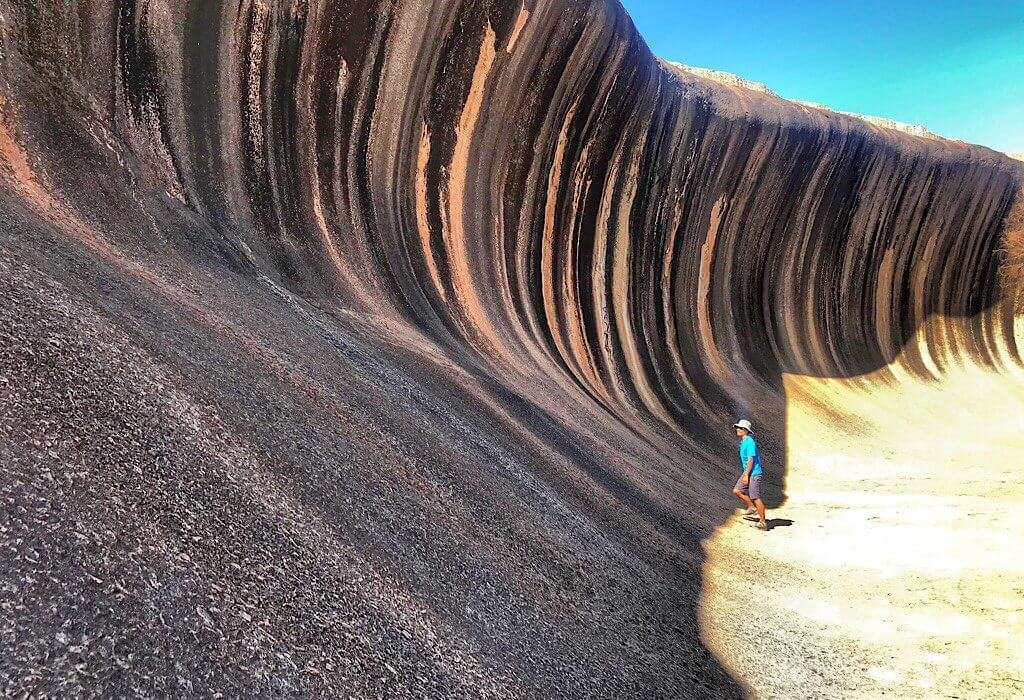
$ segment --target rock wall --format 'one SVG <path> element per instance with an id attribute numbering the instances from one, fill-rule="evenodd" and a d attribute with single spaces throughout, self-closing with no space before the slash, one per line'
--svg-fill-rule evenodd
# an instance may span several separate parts
<path id="1" fill-rule="evenodd" d="M 121 630 L 152 666 L 146 679 L 124 672 L 148 693 L 175 681 L 157 647 L 176 648 L 190 621 L 213 630 L 190 667 L 200 688 L 341 692 L 375 674 L 411 692 L 430 692 L 419 674 L 447 679 L 446 691 L 676 693 L 683 684 L 726 695 L 741 691 L 701 645 L 692 612 L 702 556 L 699 543 L 725 516 L 733 470 L 729 424 L 740 414 L 754 418 L 775 464 L 772 502 L 783 499 L 785 415 L 782 374 L 853 378 L 898 361 L 913 373 L 941 378 L 944 365 L 966 356 L 995 368 L 1019 366 L 1013 295 L 1005 294 L 1004 225 L 1024 182 L 1023 165 L 984 148 L 903 133 L 681 72 L 653 57 L 618 3 L 599 0 L 500 2 L 200 0 L 7 0 L 3 3 L 0 126 L 10 330 L 7 375 L 23 379 L 44 373 L 57 395 L 76 381 L 11 359 L 39 344 L 41 328 L 14 300 L 67 320 L 56 338 L 101 369 L 94 390 L 138 408 L 152 399 L 190 436 L 152 453 L 129 446 L 106 470 L 67 434 L 84 432 L 74 404 L 54 442 L 100 484 L 96 504 L 67 506 L 98 532 L 111 532 L 112 562 L 136 561 L 112 542 L 150 543 L 149 564 L 189 595 L 253 603 L 260 590 L 224 584 L 210 550 L 166 523 L 164 513 L 202 503 L 199 493 L 179 502 L 168 484 L 194 480 L 186 459 L 161 485 L 142 486 L 163 454 L 222 456 L 255 495 L 295 491 L 314 552 L 274 551 L 281 543 L 234 542 L 225 562 L 299 560 L 311 571 L 390 571 L 375 610 L 432 611 L 429 623 L 384 617 L 381 640 L 410 628 L 419 645 L 385 664 L 381 644 L 368 642 L 346 657 L 338 628 L 325 624 L 316 644 L 294 625 L 345 609 L 312 581 L 277 583 L 308 602 L 306 612 L 267 600 L 254 612 L 285 640 L 229 635 L 215 603 L 183 604 L 180 622 L 149 638 L 126 622 L 82 623 L 89 629 Z M 16 419 L 27 391 L 7 400 L 10 452 L 29 461 L 48 414 Z M 368 564 L 321 562 L 325 524 Z M 53 622 L 42 607 L 20 619 L 44 621 L 7 634 L 8 644 L 27 643 Z M 118 412 L 80 439 L 106 434 L 119 445 L 132 430 Z M 968 320 L 915 344 L 905 345 L 931 317 Z M 32 653 L 5 661 L 13 687 L 24 684 Z M 180 604 L 148 593 L 138 619 Z M 170 488 L 152 510 L 124 495 Z M 360 443 L 356 477 L 338 455 Z M 241 532 L 245 527 L 227 516 L 204 527 Z M 117 482 L 138 463 L 139 483 Z M 20 494 L 36 477 L 7 484 Z M 261 673 L 248 674 L 243 648 Z M 134 523 L 123 538 L 114 522 Z"/>
<path id="2" fill-rule="evenodd" d="M 708 403 L 716 409 L 739 376 L 769 378 L 780 371 L 831 376 L 861 373 L 896 357 L 907 337 L 932 313 L 973 316 L 997 302 L 995 271 L 1000 228 L 1018 191 L 1021 168 L 988 149 L 903 135 L 744 90 L 701 82 L 654 61 L 619 6 L 595 2 L 401 4 L 84 2 L 13 6 L 7 17 L 7 41 L 36 71 L 71 92 L 134 157 L 140 186 L 158 188 L 202 217 L 255 267 L 299 292 L 395 312 L 434 334 L 473 344 L 489 357 L 567 375 L 602 402 L 678 424 Z M 979 336 L 966 351 L 994 353 L 993 337 Z"/>

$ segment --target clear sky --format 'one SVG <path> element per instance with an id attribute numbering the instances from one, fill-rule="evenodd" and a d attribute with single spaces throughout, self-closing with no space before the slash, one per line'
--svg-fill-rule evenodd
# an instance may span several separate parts
<path id="1" fill-rule="evenodd" d="M 821 103 L 831 108 L 923 125 L 937 134 L 987 146 L 1006 152 L 1024 153 L 1024 0 L 890 0 L 886 2 L 875 0 L 780 0 L 773 2 L 726 0 L 621 0 L 656 55 L 690 65 L 726 71 L 764 84 L 783 97 Z"/>

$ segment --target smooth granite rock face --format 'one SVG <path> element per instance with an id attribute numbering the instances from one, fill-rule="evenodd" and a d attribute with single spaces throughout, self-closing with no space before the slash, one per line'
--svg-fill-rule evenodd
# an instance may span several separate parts
<path id="1" fill-rule="evenodd" d="M 705 538 L 729 515 L 735 470 L 730 423 L 751 416 L 771 462 L 769 502 L 784 499 L 786 413 L 782 374 L 850 378 L 899 362 L 909 373 L 941 380 L 944 364 L 964 357 L 997 368 L 1021 365 L 1014 333 L 1014 239 L 1006 224 L 1024 183 L 1024 165 L 984 148 L 903 133 L 686 73 L 654 58 L 617 2 L 598 0 L 329 2 L 325 0 L 4 0 L 0 5 L 0 482 L 0 682 L 6 693 L 564 696 L 735 696 L 746 690 L 702 644 L 695 614 Z M 931 332 L 920 345 L 907 343 L 935 317 L 971 320 Z"/>

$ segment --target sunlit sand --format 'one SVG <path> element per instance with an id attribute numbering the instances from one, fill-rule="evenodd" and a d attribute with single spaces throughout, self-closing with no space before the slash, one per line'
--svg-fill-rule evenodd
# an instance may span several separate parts
<path id="1" fill-rule="evenodd" d="M 870 376 L 845 380 L 786 376 L 788 468 L 787 502 L 768 517 L 782 523 L 766 534 L 756 532 L 736 516 L 707 543 L 706 584 L 701 616 L 705 639 L 722 660 L 763 697 L 795 697 L 817 688 L 830 687 L 830 696 L 911 696 L 1008 697 L 1024 693 L 1024 562 L 1019 555 L 1024 537 L 1024 383 L 1004 366 L 997 372 L 975 365 L 953 365 L 936 381 L 911 377 L 898 362 Z"/>

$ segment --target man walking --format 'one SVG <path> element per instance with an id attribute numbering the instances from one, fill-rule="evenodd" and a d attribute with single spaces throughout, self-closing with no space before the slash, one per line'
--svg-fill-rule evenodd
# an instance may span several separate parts
<path id="1" fill-rule="evenodd" d="M 756 517 L 755 528 L 762 530 L 768 530 L 765 518 L 765 508 L 761 496 L 762 467 L 758 448 L 753 433 L 753 428 L 751 422 L 745 418 L 734 424 L 735 432 L 740 439 L 739 448 L 739 454 L 742 472 L 732 491 L 746 505 L 745 519 L 752 520 Z"/>

